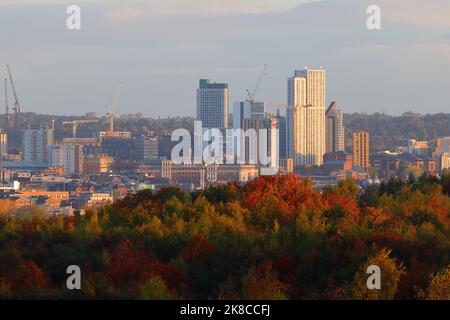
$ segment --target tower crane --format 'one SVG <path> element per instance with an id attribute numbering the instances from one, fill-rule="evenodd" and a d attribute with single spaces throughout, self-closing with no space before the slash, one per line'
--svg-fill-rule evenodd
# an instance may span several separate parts
<path id="1" fill-rule="evenodd" d="M 264 77 L 267 75 L 268 71 L 268 64 L 265 64 L 263 68 L 263 70 L 258 79 L 256 83 L 255 87 L 253 91 L 251 91 L 248 89 L 247 88 L 248 101 L 254 103 L 255 101 L 256 95 L 259 88 Z"/>
<path id="2" fill-rule="evenodd" d="M 6 77 L 4 80 L 4 85 L 5 103 L 5 111 L 7 120 L 7 124 L 9 128 L 10 115 L 9 112 L 8 92 L 8 80 Z"/>
<path id="3" fill-rule="evenodd" d="M 100 121 L 98 120 L 76 120 L 74 121 L 69 121 L 63 122 L 63 126 L 72 125 L 72 136 L 73 138 L 77 138 L 77 129 L 79 125 L 84 124 L 88 124 L 97 123 Z"/>
<path id="4" fill-rule="evenodd" d="M 21 105 L 20 107 L 18 96 L 16 91 L 15 86 L 12 75 L 11 70 L 9 65 L 7 65 L 7 68 L 9 76 L 11 87 L 13 93 L 14 99 L 14 104 L 13 111 L 15 112 L 16 116 L 16 127 L 18 123 L 17 114 L 21 112 Z"/>
<path id="5" fill-rule="evenodd" d="M 7 69 L 12 90 L 14 99 L 14 104 L 13 108 L 14 114 L 14 125 L 16 132 L 16 145 L 17 151 L 21 149 L 20 128 L 19 116 L 21 112 L 21 108 L 18 97 L 15 87 L 13 79 L 11 70 L 9 65 L 7 65 Z"/>
<path id="6" fill-rule="evenodd" d="M 121 94 L 121 92 L 123 88 L 123 84 L 124 83 L 120 82 L 117 89 L 113 102 L 108 106 L 108 110 L 106 118 L 109 127 L 109 131 L 112 132 L 114 131 L 114 112 Z"/>

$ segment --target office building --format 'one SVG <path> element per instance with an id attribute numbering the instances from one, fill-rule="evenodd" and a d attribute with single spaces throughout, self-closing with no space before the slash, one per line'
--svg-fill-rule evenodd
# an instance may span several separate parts
<path id="1" fill-rule="evenodd" d="M 287 114 L 288 137 L 287 141 L 288 147 L 288 157 L 294 159 L 295 168 L 306 166 L 321 166 L 323 162 L 323 156 L 325 153 L 325 109 L 326 75 L 325 70 L 307 70 L 296 70 L 294 76 L 288 79 L 288 104 L 289 106 Z"/>
<path id="2" fill-rule="evenodd" d="M 228 84 L 211 82 L 211 80 L 201 79 L 199 83 L 199 87 L 197 90 L 197 120 L 202 121 L 203 128 L 228 128 L 228 105 L 229 93 Z"/>
<path id="3" fill-rule="evenodd" d="M 64 175 L 69 176 L 75 173 L 82 173 L 83 169 L 83 147 L 80 145 L 76 145 L 63 144 L 59 145 L 52 145 L 48 146 L 48 163 L 50 167 L 56 168 L 60 167 L 64 168 Z"/>
<path id="4" fill-rule="evenodd" d="M 102 138 L 101 147 L 103 153 L 118 160 L 135 160 L 135 145 L 134 140 L 129 138 L 109 137 Z"/>
<path id="5" fill-rule="evenodd" d="M 367 170 L 370 166 L 369 157 L 370 153 L 369 148 L 369 133 L 363 131 L 353 132 L 353 164 L 355 167 L 359 167 Z"/>
<path id="6" fill-rule="evenodd" d="M 84 166 L 83 173 L 86 175 L 90 175 L 100 173 L 105 173 L 109 172 L 114 161 L 113 158 L 104 154 L 97 154 L 95 155 L 88 155 L 84 157 Z"/>
<path id="7" fill-rule="evenodd" d="M 337 108 L 336 102 L 332 102 L 328 108 L 326 112 L 326 153 L 336 153 L 341 151 L 345 152 L 345 136 L 344 119 L 343 112 Z"/>
<path id="8" fill-rule="evenodd" d="M 158 137 L 158 150 L 159 158 L 162 159 L 167 160 L 171 160 L 171 155 L 173 148 L 180 142 L 176 141 L 172 141 L 171 139 L 171 135 L 162 135 Z"/>
<path id="9" fill-rule="evenodd" d="M 242 129 L 242 123 L 245 119 L 260 120 L 264 119 L 265 115 L 265 104 L 262 102 L 253 102 L 248 100 L 241 102 L 235 102 L 233 105 L 233 129 Z"/>
<path id="10" fill-rule="evenodd" d="M 48 154 L 47 150 L 48 146 L 53 144 L 54 134 L 53 130 L 53 126 L 43 124 L 38 128 L 33 129 L 29 127 L 23 131 L 23 144 L 24 160 L 26 161 L 47 162 Z"/>
<path id="11" fill-rule="evenodd" d="M 450 137 L 442 137 L 437 139 L 436 149 L 433 153 L 433 157 L 435 158 L 437 162 L 437 166 L 438 170 L 442 172 L 442 171 L 449 170 L 450 168 Z"/>
<path id="12" fill-rule="evenodd" d="M 145 161 L 158 160 L 159 157 L 158 152 L 158 137 L 146 137 L 142 136 L 133 139 L 135 148 L 134 151 L 135 152 L 134 156 L 134 160 L 139 161 Z"/>
<path id="13" fill-rule="evenodd" d="M 408 142 L 408 149 L 407 147 L 408 153 L 410 153 L 419 156 L 426 156 L 430 153 L 430 149 L 428 143 L 428 141 L 423 141 L 412 139 L 411 138 Z"/>

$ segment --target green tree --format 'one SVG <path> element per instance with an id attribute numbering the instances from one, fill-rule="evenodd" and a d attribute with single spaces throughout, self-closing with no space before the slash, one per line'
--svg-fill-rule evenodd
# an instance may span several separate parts
<path id="1" fill-rule="evenodd" d="M 176 297 L 171 293 L 170 293 L 163 279 L 158 276 L 154 276 L 147 280 L 140 290 L 139 298 L 145 300 L 172 300 Z"/>

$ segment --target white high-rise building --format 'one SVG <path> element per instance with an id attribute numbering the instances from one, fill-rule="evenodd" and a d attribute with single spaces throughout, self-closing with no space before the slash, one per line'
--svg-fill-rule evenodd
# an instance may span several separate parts
<path id="1" fill-rule="evenodd" d="M 38 129 L 34 129 L 28 128 L 23 131 L 23 144 L 24 160 L 28 161 L 47 162 L 47 147 L 53 144 L 54 135 L 53 132 L 53 126 L 47 125 L 41 125 Z"/>
<path id="2" fill-rule="evenodd" d="M 294 165 L 297 167 L 309 165 L 315 166 L 319 166 L 323 164 L 323 156 L 325 153 L 325 111 L 326 89 L 326 75 L 325 70 L 296 70 L 294 77 L 288 78 L 288 105 L 291 106 L 288 110 L 287 115 L 288 137 L 287 141 L 288 149 L 288 156 L 294 159 Z"/>
<path id="3" fill-rule="evenodd" d="M 8 152 L 8 136 L 6 130 L 2 129 L 0 129 L 0 156 L 3 156 L 7 154 Z"/>
<path id="4" fill-rule="evenodd" d="M 332 102 L 328 108 L 326 112 L 326 153 L 345 151 L 345 137 L 344 116 L 342 111 L 337 108 L 336 102 Z"/>
<path id="5" fill-rule="evenodd" d="M 64 167 L 64 175 L 69 176 L 75 173 L 81 173 L 83 166 L 83 154 L 81 145 L 65 144 L 63 145 L 52 145 L 48 146 L 48 163 L 50 167 Z"/>
<path id="6" fill-rule="evenodd" d="M 199 83 L 199 87 L 197 90 L 197 120 L 202 121 L 203 128 L 216 128 L 220 129 L 228 127 L 228 107 L 229 93 L 228 84 L 222 83 L 216 83 L 206 79 L 201 79 Z"/>

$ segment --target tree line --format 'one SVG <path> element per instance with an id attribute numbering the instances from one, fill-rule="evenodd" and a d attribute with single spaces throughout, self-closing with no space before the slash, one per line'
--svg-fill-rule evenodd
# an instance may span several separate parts
<path id="1" fill-rule="evenodd" d="M 309 180 L 302 180 L 296 175 L 259 177 L 246 185 L 234 183 L 209 187 L 205 190 L 187 193 L 175 188 L 163 189 L 156 193 L 144 191 L 107 206 L 70 217 L 51 216 L 38 207 L 16 209 L 9 201 L 0 201 L 0 298 L 7 299 L 258 299 L 450 299 L 450 252 L 449 229 L 450 199 L 450 174 L 441 178 L 425 176 L 407 181 L 393 179 L 377 187 L 361 190 L 351 181 L 344 181 L 337 185 L 318 192 Z M 66 268 L 71 265 L 79 266 L 82 273 L 82 290 L 68 290 Z M 378 265 L 381 270 L 381 290 L 369 290 L 366 285 L 368 265 Z"/>

